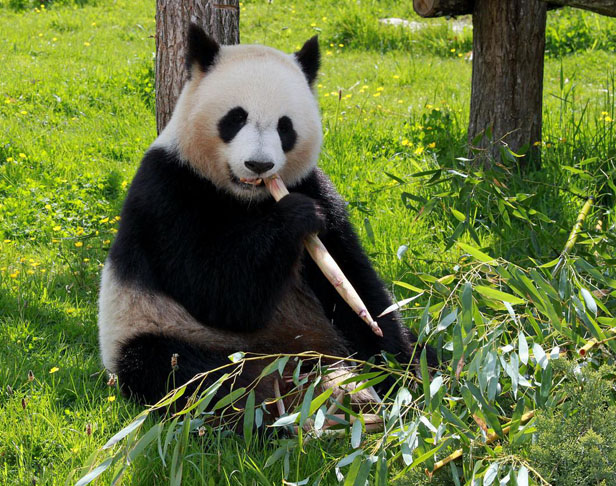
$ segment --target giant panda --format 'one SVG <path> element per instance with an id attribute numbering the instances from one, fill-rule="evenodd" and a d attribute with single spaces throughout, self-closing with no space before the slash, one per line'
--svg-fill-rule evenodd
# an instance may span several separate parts
<path id="1" fill-rule="evenodd" d="M 379 339 L 338 294 L 304 250 L 303 239 L 316 231 L 374 316 L 392 304 L 391 298 L 369 261 L 348 218 L 344 201 L 325 174 L 317 166 L 322 139 L 319 109 L 312 87 L 319 69 L 320 55 L 316 36 L 306 42 L 299 51 L 291 55 L 260 45 L 220 46 L 195 25 L 189 25 L 186 63 L 190 74 L 167 126 L 147 150 L 128 192 L 121 214 L 119 230 L 102 271 L 98 320 L 100 349 L 104 366 L 118 377 L 123 391 L 141 402 L 155 403 L 168 392 L 174 354 L 174 383 L 178 385 L 201 373 L 229 363 L 229 355 L 238 351 L 258 353 L 297 353 L 310 350 L 333 356 L 351 356 L 364 361 L 386 350 L 403 363 L 411 362 L 416 340 L 394 312 L 378 320 L 384 336 Z M 276 203 L 260 180 L 278 173 L 292 193 Z M 260 373 L 264 364 L 250 361 L 234 386 L 251 383 Z M 271 389 L 260 389 L 257 398 L 271 397 Z"/>

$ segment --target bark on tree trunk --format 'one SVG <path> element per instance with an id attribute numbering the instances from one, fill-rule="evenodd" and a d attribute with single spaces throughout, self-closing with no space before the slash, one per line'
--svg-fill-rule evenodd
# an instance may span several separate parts
<path id="1" fill-rule="evenodd" d="M 156 71 L 155 78 L 156 100 L 156 118 L 158 134 L 162 131 L 170 118 L 177 99 L 188 74 L 185 68 L 185 54 L 188 26 L 189 22 L 194 22 L 203 27 L 205 32 L 222 44 L 239 44 L 239 0 L 157 0 L 156 21 Z"/>
<path id="2" fill-rule="evenodd" d="M 473 0 L 413 0 L 414 11 L 419 15 L 426 18 L 432 17 L 449 16 L 469 14 L 472 13 L 473 5 Z"/>
<path id="3" fill-rule="evenodd" d="M 469 143 L 482 131 L 491 128 L 493 141 L 503 140 L 516 154 L 525 146 L 529 146 L 528 154 L 520 163 L 539 162 L 539 150 L 533 144 L 541 139 L 542 99 L 546 14 L 546 3 L 539 0 L 476 0 L 473 17 L 473 64 L 469 134 Z M 498 158 L 500 143 L 491 144 L 484 138 L 479 145 Z"/>
<path id="4" fill-rule="evenodd" d="M 607 16 L 616 17 L 616 0 L 542 0 L 562 6 L 568 6 L 590 10 Z"/>

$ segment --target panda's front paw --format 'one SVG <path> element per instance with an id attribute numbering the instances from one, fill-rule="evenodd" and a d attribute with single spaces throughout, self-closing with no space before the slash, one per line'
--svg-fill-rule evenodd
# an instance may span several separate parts
<path id="1" fill-rule="evenodd" d="M 298 236 L 304 236 L 308 234 L 321 232 L 325 227 L 326 223 L 325 216 L 320 206 L 316 200 L 302 194 L 296 193 L 291 193 L 280 200 L 277 204 L 277 208 L 282 214 L 286 221 Z"/>

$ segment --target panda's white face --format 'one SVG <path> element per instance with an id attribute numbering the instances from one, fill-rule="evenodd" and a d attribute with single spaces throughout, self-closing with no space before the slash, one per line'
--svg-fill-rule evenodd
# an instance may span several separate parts
<path id="1" fill-rule="evenodd" d="M 254 199 L 268 196 L 261 179 L 277 174 L 289 185 L 297 183 L 313 169 L 317 162 L 322 139 L 320 118 L 317 103 L 300 65 L 294 57 L 268 47 L 247 45 L 249 46 L 221 46 L 214 63 L 205 73 L 195 69 L 183 90 L 169 125 L 157 140 L 157 145 L 174 144 L 184 160 L 218 187 L 240 198 Z"/>

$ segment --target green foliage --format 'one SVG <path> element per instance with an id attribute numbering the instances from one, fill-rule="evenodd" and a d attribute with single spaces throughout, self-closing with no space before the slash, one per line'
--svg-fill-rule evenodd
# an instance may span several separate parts
<path id="1" fill-rule="evenodd" d="M 589 362 L 582 365 L 568 365 L 564 378 L 566 382 L 563 395 L 567 400 L 560 409 L 538 413 L 535 424 L 537 431 L 537 441 L 528 449 L 527 456 L 536 466 L 545 479 L 553 484 L 561 486 L 605 486 L 616 483 L 616 403 L 614 389 L 615 367 L 605 365 L 595 369 Z"/>
<path id="2" fill-rule="evenodd" d="M 27 3 L 18 11 L 2 0 L 0 63 L 0 337 L 0 484 L 70 484 L 98 465 L 109 465 L 102 478 L 110 481 L 123 470 L 122 484 L 164 484 L 182 476 L 185 484 L 243 485 L 309 481 L 337 484 L 336 466 L 348 485 L 366 476 L 375 484 L 457 484 L 497 481 L 541 483 L 530 445 L 541 440 L 536 421 L 523 423 L 521 415 L 537 409 L 568 418 L 572 380 L 559 364 L 561 352 L 593 369 L 614 359 L 615 261 L 614 55 L 608 42 L 545 62 L 543 169 L 523 175 L 516 172 L 513 153 L 507 164 L 480 169 L 465 149 L 471 65 L 463 58 L 470 48 L 470 31 L 456 32 L 444 18 L 426 22 L 428 27 L 413 32 L 376 21 L 394 16 L 417 22 L 410 2 L 381 1 L 337 4 L 323 0 L 288 2 L 247 1 L 242 6 L 242 42 L 265 43 L 292 52 L 311 35 L 320 34 L 324 65 L 315 87 L 321 104 L 325 137 L 321 165 L 340 190 L 364 245 L 397 299 L 412 298 L 401 311 L 406 323 L 438 352 L 442 363 L 426 383 L 414 383 L 410 375 L 394 370 L 406 382 L 390 395 L 382 414 L 389 424 L 385 434 L 371 434 L 348 413 L 335 436 L 308 429 L 300 440 L 273 431 L 322 419 L 334 400 L 312 387 L 312 397 L 292 407 L 278 427 L 267 427 L 262 404 L 250 402 L 249 389 L 181 415 L 150 416 L 116 443 L 96 454 L 112 437 L 132 423 L 143 410 L 120 396 L 116 383 L 108 382 L 98 357 L 96 320 L 99 274 L 117 226 L 120 206 L 141 155 L 155 136 L 153 80 L 154 3 L 145 1 L 83 2 Z M 596 197 L 571 254 L 560 255 L 580 209 L 590 195 Z M 217 427 L 206 410 L 230 411 L 233 399 L 239 399 L 234 416 L 245 437 Z M 458 449 L 463 457 L 439 470 L 430 482 L 423 471 Z M 613 20 L 575 11 L 590 26 L 605 25 L 598 38 L 607 39 Z M 385 370 L 362 368 L 365 381 L 381 379 Z M 582 360 L 576 351 L 593 337 L 598 342 Z M 484 438 L 511 423 L 511 429 L 489 445 Z M 249 356 L 235 356 L 229 374 Z M 550 12 L 550 22 L 567 16 Z M 606 385 L 614 381 L 609 375 L 600 374 Z"/>
<path id="3" fill-rule="evenodd" d="M 549 12 L 546 30 L 546 51 L 548 55 L 556 57 L 586 50 L 604 50 L 610 52 L 616 52 L 616 38 L 615 23 L 613 19 L 598 15 L 589 15 L 581 10 L 573 8 L 564 8 Z"/>

